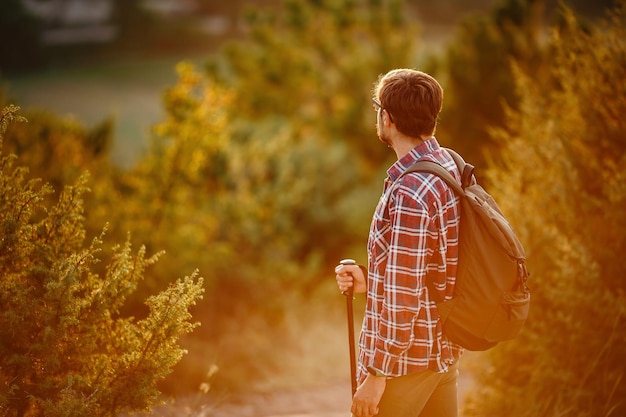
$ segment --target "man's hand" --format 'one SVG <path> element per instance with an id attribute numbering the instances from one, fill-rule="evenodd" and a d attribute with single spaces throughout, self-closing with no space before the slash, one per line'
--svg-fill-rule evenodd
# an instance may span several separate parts
<path id="1" fill-rule="evenodd" d="M 357 265 L 337 265 L 335 269 L 337 283 L 340 291 L 343 292 L 347 291 L 349 287 L 354 287 L 354 293 L 363 293 L 366 291 L 367 287 L 363 270 Z"/>
<path id="2" fill-rule="evenodd" d="M 351 410 L 352 414 L 356 417 L 371 417 L 376 415 L 379 411 L 378 406 L 384 392 L 386 385 L 386 377 L 377 377 L 372 375 L 368 375 L 362 384 L 358 388 L 353 398 Z"/>

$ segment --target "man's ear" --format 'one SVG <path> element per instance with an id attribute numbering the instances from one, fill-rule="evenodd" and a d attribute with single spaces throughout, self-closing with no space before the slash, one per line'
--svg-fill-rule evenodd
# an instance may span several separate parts
<path id="1" fill-rule="evenodd" d="M 390 120 L 391 120 L 387 111 L 385 110 L 383 110 L 383 121 L 385 125 L 389 125 L 391 124 Z"/>

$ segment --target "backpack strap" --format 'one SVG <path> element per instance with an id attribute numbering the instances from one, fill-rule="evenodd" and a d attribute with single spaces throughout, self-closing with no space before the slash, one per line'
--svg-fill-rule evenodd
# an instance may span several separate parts
<path id="1" fill-rule="evenodd" d="M 406 170 L 402 175 L 405 175 L 412 172 L 423 172 L 432 174 L 437 176 L 443 180 L 454 192 L 461 196 L 465 194 L 463 187 L 461 186 L 447 170 L 437 163 L 430 161 L 417 161 Z"/>
<path id="2" fill-rule="evenodd" d="M 455 151 L 449 148 L 443 148 L 447 150 L 453 159 L 461 175 L 461 183 L 460 187 L 459 184 L 449 172 L 439 164 L 431 161 L 417 161 L 402 174 L 403 175 L 413 172 L 424 172 L 436 175 L 446 182 L 458 195 L 463 196 L 465 188 L 475 183 L 474 171 L 475 167 L 471 164 L 465 162 L 463 158 Z"/>
<path id="3" fill-rule="evenodd" d="M 461 174 L 461 184 L 464 189 L 470 185 L 476 183 L 475 177 L 473 177 L 475 167 L 473 165 L 466 162 L 464 160 L 457 152 L 450 148 L 443 148 L 446 149 L 456 163 L 458 169 Z"/>

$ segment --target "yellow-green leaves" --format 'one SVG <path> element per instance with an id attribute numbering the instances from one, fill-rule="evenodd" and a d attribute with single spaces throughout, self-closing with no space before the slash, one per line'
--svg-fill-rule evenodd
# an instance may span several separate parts
<path id="1" fill-rule="evenodd" d="M 141 321 L 122 315 L 121 311 L 157 256 L 147 257 L 145 248 L 134 251 L 129 239 L 123 246 L 116 246 L 103 274 L 98 271 L 104 234 L 94 239 L 89 247 L 84 245 L 86 220 L 83 208 L 83 196 L 87 189 L 87 175 L 80 176 L 73 185 L 66 185 L 55 203 L 50 200 L 53 189 L 37 180 L 27 179 L 27 168 L 14 166 L 16 158 L 0 153 L 0 382 L 7 388 L 0 391 L 0 415 L 9 416 L 25 414 L 50 417 L 118 415 L 121 411 L 144 410 L 157 401 L 159 394 L 156 382 L 169 373 L 185 351 L 178 345 L 179 338 L 198 325 L 191 321 L 189 309 L 203 294 L 203 282 L 196 274 L 178 281 L 172 287 L 149 299 L 150 310 Z M 18 120 L 15 107 L 7 107 L 2 113 L 0 133 L 4 133 L 12 120 Z"/>

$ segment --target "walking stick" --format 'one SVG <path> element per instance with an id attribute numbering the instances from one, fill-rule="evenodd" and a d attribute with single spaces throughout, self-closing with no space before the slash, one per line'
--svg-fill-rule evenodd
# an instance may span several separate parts
<path id="1" fill-rule="evenodd" d="M 353 303 L 354 281 L 352 286 L 342 293 L 346 296 L 346 300 L 348 324 L 349 353 L 350 355 L 350 369 L 351 381 L 352 395 L 354 395 L 356 391 L 356 368 L 355 347 L 354 326 Z M 340 264 L 345 265 L 356 265 L 355 261 L 351 259 L 345 259 L 340 261 Z"/>

